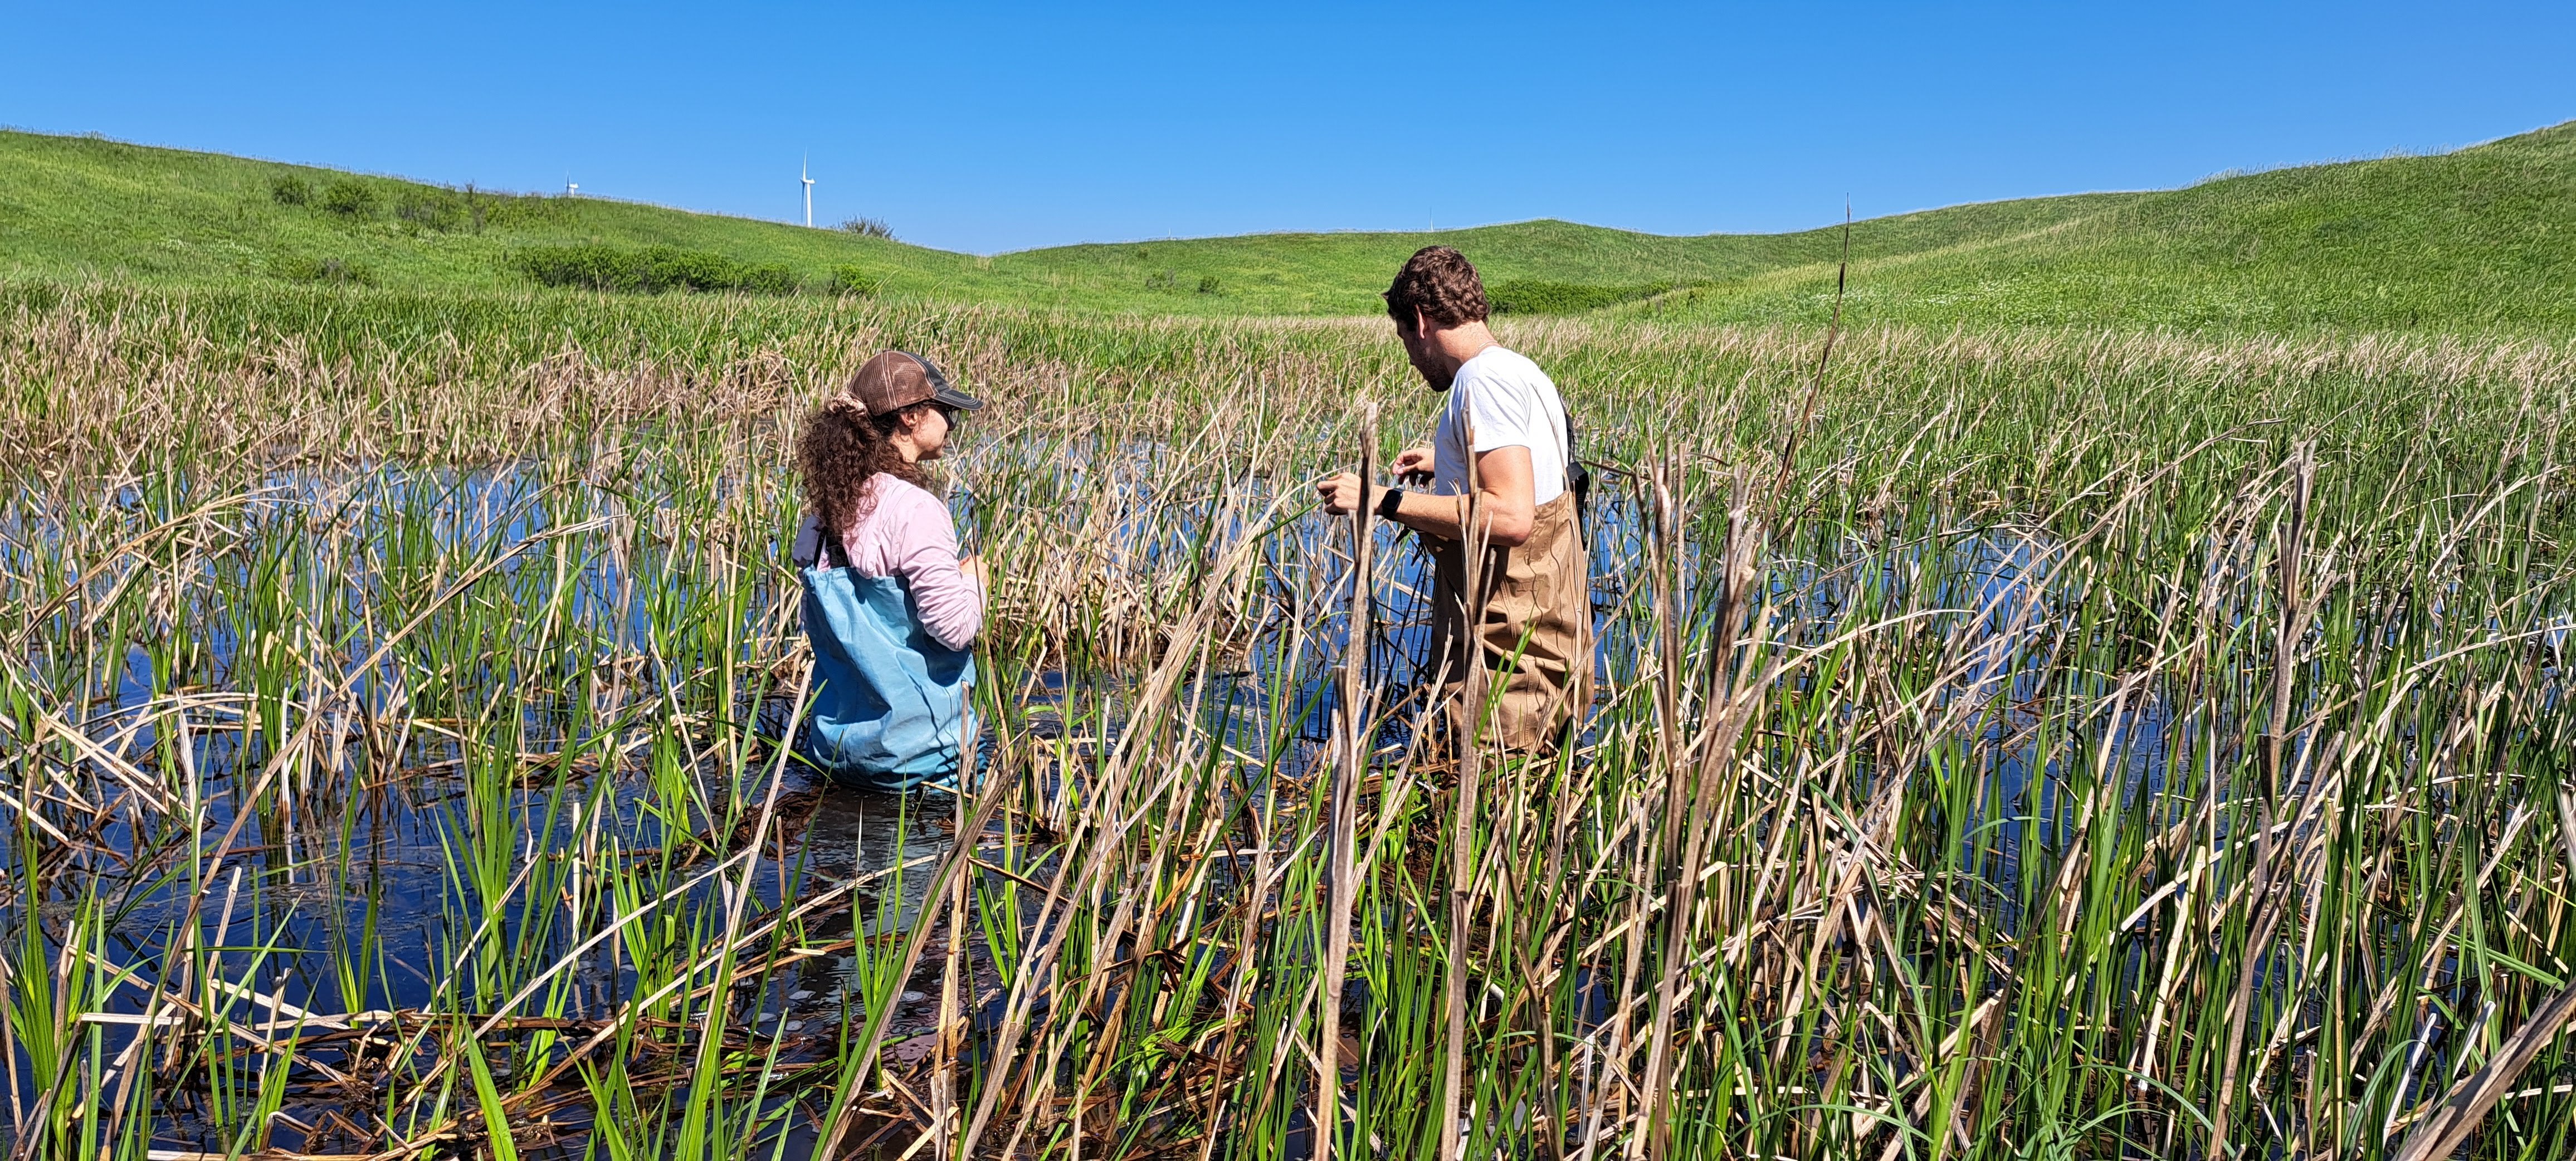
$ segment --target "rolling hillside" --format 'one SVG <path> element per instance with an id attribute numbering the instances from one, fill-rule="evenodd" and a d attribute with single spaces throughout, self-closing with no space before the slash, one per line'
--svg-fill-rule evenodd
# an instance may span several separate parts
<path id="1" fill-rule="evenodd" d="M 1477 259 L 1501 301 L 1546 311 L 1596 306 L 1618 314 L 1682 321 L 1821 321 L 1830 303 L 1837 228 L 1773 235 L 1658 236 L 1550 221 L 1426 233 L 1283 234 L 1060 247 L 980 258 L 845 233 L 596 199 L 504 195 L 80 137 L 0 133 L 0 277 L 16 280 L 129 279 L 162 283 L 350 282 L 393 289 L 522 290 L 535 286 L 520 260 L 533 247 L 589 244 L 623 252 L 658 246 L 782 268 L 814 293 L 858 272 L 881 293 L 1079 310 L 1199 315 L 1372 313 L 1389 272 L 1415 247 L 1438 240 Z M 1977 204 L 1863 221 L 1854 227 L 1850 316 L 1862 322 L 2159 326 L 2199 329 L 2563 330 L 2576 326 L 2576 122 L 2448 154 L 2304 167 L 2216 180 L 2173 191 L 2080 195 Z"/>
<path id="2" fill-rule="evenodd" d="M 2576 326 L 2576 121 L 2448 154 L 2301 167 L 2212 181 L 2179 190 L 2105 200 L 2048 227 L 1909 250 L 1863 248 L 1877 222 L 1857 228 L 1850 307 L 1858 317 L 1943 322 L 2152 325 L 2186 329 L 2563 330 Z M 1832 268 L 1783 265 L 1726 285 L 1682 291 L 1630 309 L 1641 314 L 1737 320 L 1820 319 L 1831 296 Z"/>

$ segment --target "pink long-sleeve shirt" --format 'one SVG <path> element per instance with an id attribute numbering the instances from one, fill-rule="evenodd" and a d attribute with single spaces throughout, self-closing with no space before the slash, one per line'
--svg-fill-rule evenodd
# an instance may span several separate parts
<path id="1" fill-rule="evenodd" d="M 962 650 L 979 634 L 983 618 L 985 593 L 960 569 L 954 521 L 942 500 L 922 488 L 884 472 L 872 477 L 873 507 L 843 534 L 843 546 L 853 570 L 861 577 L 899 577 L 906 583 L 925 629 L 943 647 Z"/>

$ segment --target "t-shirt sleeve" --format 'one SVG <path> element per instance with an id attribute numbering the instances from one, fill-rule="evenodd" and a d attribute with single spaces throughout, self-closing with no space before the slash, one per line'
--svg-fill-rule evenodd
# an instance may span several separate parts
<path id="1" fill-rule="evenodd" d="M 954 521 L 944 504 L 927 492 L 906 488 L 902 501 L 908 509 L 893 526 L 898 530 L 889 546 L 889 572 L 904 579 L 926 632 L 943 647 L 959 650 L 966 648 L 980 632 L 986 598 L 980 587 L 963 573 L 959 563 Z"/>

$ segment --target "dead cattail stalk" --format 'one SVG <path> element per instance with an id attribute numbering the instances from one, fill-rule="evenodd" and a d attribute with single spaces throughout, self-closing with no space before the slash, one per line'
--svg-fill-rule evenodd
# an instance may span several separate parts
<path id="1" fill-rule="evenodd" d="M 2540 1007 L 2510 1036 L 2498 1046 L 2486 1065 L 2454 1085 L 2435 1111 L 2421 1122 L 2396 1153 L 2393 1161 L 2430 1161 L 2451 1156 L 2477 1128 L 2485 1115 L 2505 1094 L 2515 1079 L 2557 1036 L 2563 1026 L 2576 1015 L 2576 986 L 2569 986 Z"/>
<path id="2" fill-rule="evenodd" d="M 1783 501 L 1793 473 L 1797 449 L 1812 421 L 1819 404 L 1824 376 L 1839 335 L 1848 270 L 1851 224 L 1850 208 L 1847 203 L 1845 224 L 1841 237 L 1841 256 L 1838 264 L 1835 299 L 1826 337 L 1817 359 L 1800 413 L 1783 443 L 1779 458 L 1779 468 L 1773 491 L 1772 505 L 1776 510 Z"/>
<path id="3" fill-rule="evenodd" d="M 1683 555 L 1682 515 L 1674 496 L 1671 464 L 1664 462 L 1650 468 L 1653 597 L 1661 670 L 1656 687 L 1656 726 L 1665 791 L 1663 815 L 1654 842 L 1659 862 L 1655 885 L 1667 900 L 1662 923 L 1662 940 L 1642 1088 L 1648 1156 L 1661 1159 L 1666 1148 L 1667 1078 L 1682 946 L 1688 929 L 1682 898 L 1683 884 L 1693 878 L 1691 869 L 1683 864 L 1683 830 L 1689 809 L 1691 780 L 1684 769 L 1680 697 L 1683 667 L 1682 619 L 1678 589 Z"/>
<path id="4" fill-rule="evenodd" d="M 2286 789 L 2280 783 L 2290 717 L 2297 649 L 2304 632 L 2305 604 L 2301 587 L 2301 564 L 2305 553 L 2306 531 L 2315 472 L 2315 445 L 2312 440 L 2299 443 L 2293 453 L 2291 507 L 2281 534 L 2277 556 L 2279 621 L 2274 653 L 2271 718 L 2265 739 L 2267 794 L 2276 797 Z"/>
<path id="5" fill-rule="evenodd" d="M 1481 727 L 1487 713 L 1486 648 L 1481 632 L 1482 574 L 1489 530 L 1485 516 L 1472 425 L 1462 435 L 1465 500 L 1462 542 L 1464 578 L 1455 655 L 1463 666 L 1463 726 L 1452 740 L 1458 766 L 1452 832 L 1444 1008 L 1446 1031 L 1439 1137 L 1442 1161 L 1459 1161 L 1465 1150 L 1466 1129 L 1462 1122 L 1468 991 L 1466 952 L 1474 917 L 1475 843 L 1481 754 Z"/>
<path id="6" fill-rule="evenodd" d="M 1340 761 L 1330 803 L 1329 903 L 1322 978 L 1314 1122 L 1315 1161 L 1329 1161 L 1333 1138 L 1340 1125 L 1340 1019 L 1350 943 L 1350 929 L 1358 884 L 1353 848 L 1357 790 L 1365 775 L 1370 723 L 1365 682 L 1371 640 L 1374 587 L 1372 509 L 1365 495 L 1373 479 L 1378 409 L 1370 403 L 1363 416 L 1359 436 L 1358 472 L 1362 496 L 1352 515 L 1352 584 L 1341 687 L 1338 755 Z"/>

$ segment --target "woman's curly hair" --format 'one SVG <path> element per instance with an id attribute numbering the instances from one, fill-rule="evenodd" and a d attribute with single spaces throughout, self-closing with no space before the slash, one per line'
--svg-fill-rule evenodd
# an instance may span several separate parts
<path id="1" fill-rule="evenodd" d="M 876 497 L 870 484 L 876 474 L 882 472 L 930 490 L 930 479 L 919 464 L 907 462 L 889 440 L 892 434 L 903 429 L 902 415 L 928 403 L 884 416 L 871 417 L 856 399 L 837 393 L 810 414 L 799 437 L 796 453 L 806 505 L 822 527 L 837 536 L 844 534 L 873 509 Z"/>

